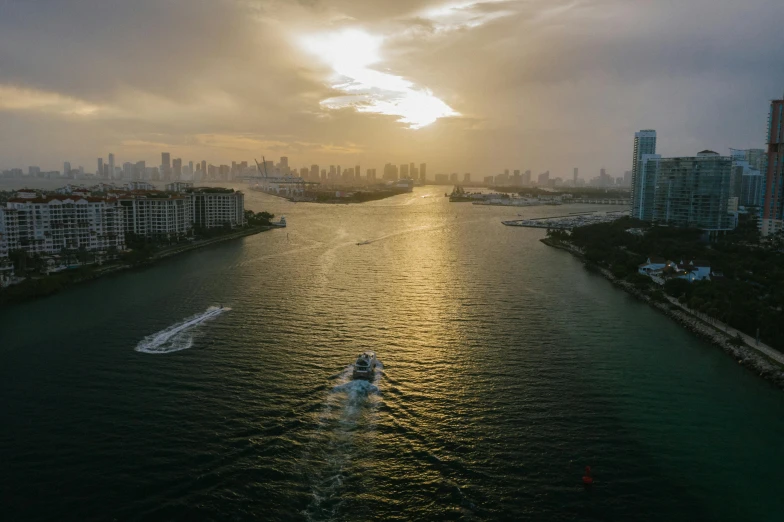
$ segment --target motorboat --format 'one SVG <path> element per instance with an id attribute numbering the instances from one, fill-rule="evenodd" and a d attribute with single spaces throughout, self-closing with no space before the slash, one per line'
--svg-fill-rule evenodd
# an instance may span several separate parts
<path id="1" fill-rule="evenodd" d="M 357 246 L 367 245 L 371 243 L 371 241 L 369 240 L 364 240 L 366 241 L 359 242 L 358 241 Z"/>
<path id="2" fill-rule="evenodd" d="M 285 228 L 287 226 L 286 222 L 286 218 L 282 216 L 279 221 L 275 222 L 272 222 L 271 225 L 277 227 L 281 228 Z"/>
<path id="3" fill-rule="evenodd" d="M 353 373 L 352 375 L 353 379 L 361 379 L 372 380 L 375 374 L 376 369 L 380 364 L 373 351 L 368 351 L 361 354 L 357 359 L 354 365 Z"/>

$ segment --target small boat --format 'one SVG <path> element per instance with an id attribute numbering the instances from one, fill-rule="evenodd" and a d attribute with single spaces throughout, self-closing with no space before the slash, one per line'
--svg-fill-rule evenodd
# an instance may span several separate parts
<path id="1" fill-rule="evenodd" d="M 367 245 L 371 243 L 371 241 L 370 240 L 366 240 L 361 242 L 355 243 L 358 245 L 356 246 Z"/>
<path id="2" fill-rule="evenodd" d="M 281 228 L 285 228 L 287 226 L 286 223 L 286 218 L 282 216 L 279 221 L 275 222 L 272 222 L 271 225 L 277 227 Z"/>
<path id="3" fill-rule="evenodd" d="M 361 354 L 357 359 L 354 365 L 354 369 L 352 375 L 353 379 L 361 379 L 372 380 L 376 370 L 379 365 L 379 362 L 376 357 L 374 352 L 368 351 Z"/>

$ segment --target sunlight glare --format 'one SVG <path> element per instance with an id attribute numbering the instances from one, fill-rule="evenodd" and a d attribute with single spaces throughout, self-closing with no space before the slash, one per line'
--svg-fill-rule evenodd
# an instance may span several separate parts
<path id="1" fill-rule="evenodd" d="M 431 124 L 439 118 L 460 115 L 443 101 L 433 95 L 430 90 L 416 87 L 413 83 L 399 76 L 381 72 L 368 67 L 381 61 L 380 49 L 383 38 L 374 36 L 357 29 L 349 29 L 340 32 L 310 36 L 302 39 L 303 49 L 315 55 L 332 68 L 335 76 L 330 84 L 332 88 L 344 92 L 345 96 L 333 97 L 322 101 L 321 105 L 330 109 L 354 108 L 357 112 L 393 115 L 401 117 L 397 121 L 408 124 L 411 129 L 418 129 Z"/>

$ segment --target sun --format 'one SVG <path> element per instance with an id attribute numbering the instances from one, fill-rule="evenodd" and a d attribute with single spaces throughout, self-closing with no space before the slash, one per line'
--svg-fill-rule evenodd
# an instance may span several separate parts
<path id="1" fill-rule="evenodd" d="M 337 90 L 346 94 L 321 101 L 322 106 L 330 109 L 353 108 L 359 112 L 399 116 L 398 122 L 409 124 L 409 128 L 418 129 L 431 124 L 440 118 L 460 115 L 443 101 L 432 94 L 430 90 L 417 87 L 411 82 L 399 76 L 379 71 L 370 67 L 383 61 L 380 52 L 384 37 L 374 36 L 360 29 L 347 29 L 337 32 L 304 36 L 301 40 L 302 47 L 308 52 L 316 56 L 333 70 L 333 76 L 328 83 Z"/>

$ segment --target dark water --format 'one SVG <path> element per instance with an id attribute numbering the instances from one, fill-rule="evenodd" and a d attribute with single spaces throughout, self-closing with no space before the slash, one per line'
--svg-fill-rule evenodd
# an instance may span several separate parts
<path id="1" fill-rule="evenodd" d="M 446 203 L 442 188 L 428 188 L 410 195 L 359 206 L 321 206 L 293 204 L 256 193 L 248 195 L 249 207 L 287 215 L 290 227 L 184 255 L 150 268 L 98 281 L 50 298 L 0 312 L 0 520 L 576 520 L 784 521 L 784 395 L 713 347 L 696 340 L 668 320 L 587 271 L 569 255 L 538 243 L 543 231 L 504 227 L 498 222 L 518 211 Z M 365 349 L 374 349 L 386 367 L 375 383 L 350 383 L 348 365 Z M 232 308 L 165 339 L 173 326 L 218 304 Z M 592 465 L 596 486 L 586 490 L 581 483 L 584 465 Z M 565 213 L 563 208 L 522 209 L 524 216 Z M 140 353 L 134 349 L 147 338 L 146 350 L 183 350 L 162 354 Z M 164 331 L 156 344 L 147 336 Z"/>

